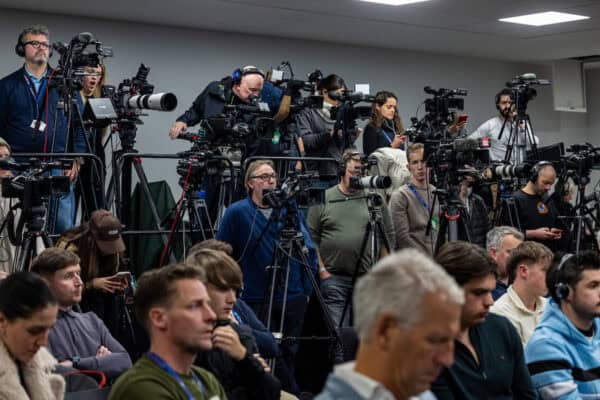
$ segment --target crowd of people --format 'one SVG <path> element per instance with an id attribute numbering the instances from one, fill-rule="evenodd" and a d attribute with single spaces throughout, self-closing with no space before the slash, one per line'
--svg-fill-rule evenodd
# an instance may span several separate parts
<path id="1" fill-rule="evenodd" d="M 108 381 L 110 399 L 412 399 L 564 399 L 591 398 L 600 391 L 600 325 L 600 257 L 594 249 L 569 254 L 570 238 L 555 202 L 548 195 L 558 177 L 551 161 L 537 161 L 522 186 L 513 192 L 514 206 L 501 226 L 493 226 L 491 218 L 496 189 L 481 185 L 467 173 L 456 186 L 463 224 L 450 242 L 444 230 L 451 218 L 439 202 L 424 144 L 409 142 L 399 115 L 397 95 L 387 90 L 376 93 L 368 125 L 349 133 L 336 130 L 336 114 L 347 84 L 334 73 L 319 80 L 317 89 L 323 100 L 321 108 L 305 108 L 293 116 L 299 136 L 291 153 L 301 159 L 293 168 L 318 172 L 335 180 L 323 193 L 323 203 L 301 210 L 292 198 L 281 198 L 276 189 L 282 172 L 269 157 L 281 154 L 280 142 L 258 139 L 246 144 L 243 158 L 254 158 L 243 167 L 244 196 L 227 206 L 213 238 L 195 243 L 180 263 L 157 265 L 135 277 L 120 261 L 126 249 L 121 221 L 104 208 L 103 181 L 104 165 L 94 166 L 76 157 L 68 170 L 49 171 L 82 183 L 63 194 L 50 196 L 47 229 L 61 235 L 53 246 L 39 252 L 24 272 L 12 270 L 14 247 L 1 241 L 0 324 L 0 399 L 62 399 L 67 394 L 91 387 L 99 390 Z M 20 33 L 15 52 L 24 59 L 24 66 L 0 82 L 0 158 L 10 157 L 12 153 L 93 153 L 104 163 L 105 128 L 81 129 L 58 108 L 59 94 L 50 84 L 54 71 L 48 64 L 51 49 L 47 27 L 31 26 Z M 262 96 L 280 108 L 288 94 L 265 82 L 265 73 L 255 66 L 245 66 L 220 81 L 211 82 L 169 129 L 173 139 L 190 127 L 220 114 L 226 106 L 252 104 Z M 458 115 L 447 131 L 451 135 L 491 139 L 490 159 L 520 162 L 537 138 L 514 118 L 512 91 L 502 90 L 494 97 L 498 114 L 470 134 Z M 321 316 L 328 328 L 329 359 L 335 366 L 318 393 L 306 393 L 298 377 L 297 364 L 304 326 L 313 301 L 321 307 Z M 107 78 L 104 65 L 89 65 L 75 99 L 81 110 Z M 370 168 L 393 172 L 392 188 L 384 191 L 369 190 L 354 183 Z M 137 340 L 133 352 L 122 336 L 124 318 L 129 333 L 139 327 L 148 343 Z M 215 181 L 205 181 L 211 218 L 215 211 Z M 76 226 L 75 215 L 79 205 L 85 221 Z M 347 144 L 362 136 L 362 151 Z M 364 155 L 375 156 L 377 166 L 365 164 Z M 328 161 L 301 161 L 305 157 L 325 157 Z M 1 171 L 1 179 L 10 179 L 12 171 Z M 508 138 L 516 134 L 514 153 Z M 519 226 L 507 226 L 514 216 Z"/>

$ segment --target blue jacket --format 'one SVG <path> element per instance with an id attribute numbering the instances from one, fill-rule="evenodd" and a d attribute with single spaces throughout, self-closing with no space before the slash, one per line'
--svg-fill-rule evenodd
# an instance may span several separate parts
<path id="1" fill-rule="evenodd" d="M 265 325 L 260 321 L 254 312 L 242 299 L 238 299 L 233 308 L 234 315 L 241 325 L 247 325 L 250 327 L 260 353 L 263 358 L 276 358 L 280 353 L 279 347 L 272 333 L 266 329 Z"/>
<path id="2" fill-rule="evenodd" d="M 45 133 L 31 127 L 31 122 L 38 117 L 38 105 L 31 92 L 24 67 L 0 80 L 0 137 L 4 138 L 11 146 L 13 153 L 28 152 L 42 152 L 46 141 L 46 152 L 64 152 L 68 150 L 78 152 L 86 152 L 85 140 L 82 135 L 72 135 L 69 141 L 72 145 L 67 147 L 68 122 L 62 109 L 56 109 L 60 98 L 58 91 L 54 88 L 49 88 L 47 105 L 42 110 L 40 120 L 47 124 Z"/>
<path id="3" fill-rule="evenodd" d="M 525 356 L 535 389 L 542 399 L 582 399 L 600 398 L 600 326 L 598 319 L 594 319 L 594 335 L 590 340 L 581 333 L 564 314 L 557 303 L 551 299 L 547 304 L 541 322 L 536 328 L 525 349 Z"/>
<path id="4" fill-rule="evenodd" d="M 273 264 L 273 257 L 279 237 L 279 233 L 285 224 L 286 211 L 282 209 L 280 217 L 274 220 L 275 215 L 272 215 L 270 224 L 257 245 L 258 239 L 269 222 L 248 196 L 247 198 L 234 203 L 227 209 L 222 221 L 216 238 L 231 244 L 233 251 L 233 258 L 237 260 L 242 270 L 244 278 L 244 290 L 241 298 L 248 302 L 261 302 L 268 298 L 269 283 L 267 281 L 270 275 L 265 268 Z M 297 260 L 299 254 L 295 254 L 293 260 L 290 264 L 289 282 L 287 298 L 291 299 L 301 296 L 310 296 L 312 288 L 304 267 Z M 316 253 L 316 248 L 309 234 L 303 213 L 299 212 L 297 216 L 296 227 L 300 227 L 308 251 L 307 258 L 311 273 L 316 274 L 318 269 L 318 261 Z M 281 301 L 283 297 L 283 292 L 285 273 L 278 273 L 276 297 L 276 301 Z M 276 214 L 278 210 L 272 210 Z"/>

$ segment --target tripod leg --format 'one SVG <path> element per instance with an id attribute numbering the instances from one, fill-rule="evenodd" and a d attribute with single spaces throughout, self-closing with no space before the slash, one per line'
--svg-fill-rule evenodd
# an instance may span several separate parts
<path id="1" fill-rule="evenodd" d="M 24 237 L 21 245 L 21 249 L 19 255 L 19 257 L 16 264 L 17 268 L 14 272 L 23 271 L 28 271 L 32 256 L 34 240 L 29 234 Z"/>

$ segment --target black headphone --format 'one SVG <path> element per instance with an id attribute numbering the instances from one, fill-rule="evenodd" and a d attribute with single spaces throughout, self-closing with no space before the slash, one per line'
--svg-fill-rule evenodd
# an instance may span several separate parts
<path id="1" fill-rule="evenodd" d="M 15 46 L 15 52 L 18 56 L 23 57 L 25 57 L 25 50 L 23 41 L 25 34 L 20 32 L 17 43 Z M 49 50 L 49 56 L 47 57 L 52 57 L 53 51 L 52 45 L 50 43 Z"/>
<path id="2" fill-rule="evenodd" d="M 513 94 L 512 90 L 508 89 L 503 89 L 495 95 L 495 106 L 498 111 L 500 111 L 500 106 L 499 104 L 502 96 L 509 96 L 512 102 L 513 100 Z"/>
<path id="3" fill-rule="evenodd" d="M 261 70 L 255 67 L 241 67 L 243 68 L 238 68 L 234 70 L 231 76 L 233 84 L 238 84 L 242 81 L 243 76 L 251 74 L 256 74 L 260 75 L 264 80 L 265 76 L 265 73 Z"/>
<path id="4" fill-rule="evenodd" d="M 575 255 L 567 252 L 561 259 L 557 267 L 556 272 L 556 277 L 557 281 L 554 294 L 557 299 L 560 300 L 566 299 L 568 297 L 570 289 L 568 284 L 560 281 L 560 274 L 563 267 L 566 262 Z"/>
<path id="5" fill-rule="evenodd" d="M 347 165 L 350 160 L 356 157 L 361 155 L 361 153 L 357 151 L 353 151 L 345 154 L 342 159 L 341 163 L 339 163 L 338 167 L 338 171 L 337 175 L 341 178 L 345 175 Z"/>
<path id="6" fill-rule="evenodd" d="M 553 163 L 549 161 L 538 161 L 532 168 L 530 172 L 530 175 L 529 180 L 534 183 L 536 183 L 540 173 L 541 169 L 545 167 L 546 166 L 553 166 Z"/>

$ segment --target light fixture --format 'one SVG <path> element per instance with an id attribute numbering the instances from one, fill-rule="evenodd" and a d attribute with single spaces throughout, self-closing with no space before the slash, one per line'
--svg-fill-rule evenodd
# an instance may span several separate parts
<path id="1" fill-rule="evenodd" d="M 535 26 L 541 26 L 554 24 L 587 19 L 591 17 L 585 16 L 551 11 L 538 13 L 499 19 L 499 21 L 506 22 Z"/>
<path id="2" fill-rule="evenodd" d="M 430 0 L 361 0 L 359 1 L 374 3 L 397 6 L 402 5 L 416 3 L 428 1 Z"/>

